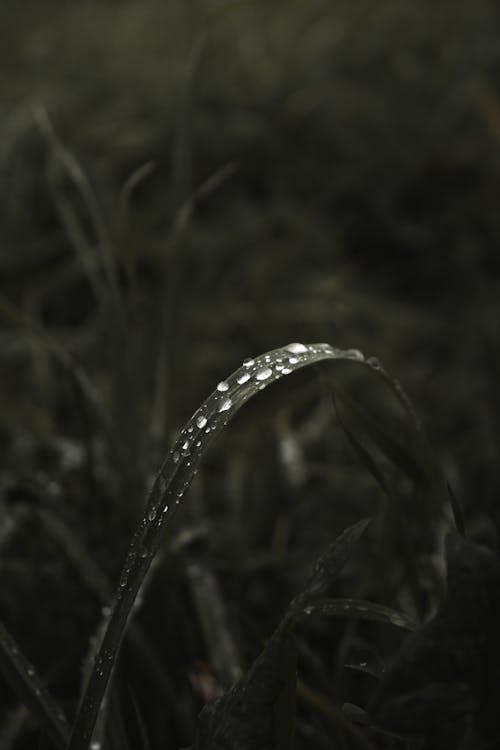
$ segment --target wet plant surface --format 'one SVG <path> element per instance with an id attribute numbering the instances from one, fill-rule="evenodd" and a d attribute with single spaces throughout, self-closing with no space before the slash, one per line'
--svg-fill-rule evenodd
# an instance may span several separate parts
<path id="1" fill-rule="evenodd" d="M 491 0 L 433 3 L 303 0 L 264 2 L 44 2 L 5 7 L 0 26 L 0 444 L 0 748 L 239 750 L 351 748 L 483 750 L 498 747 L 498 525 L 499 242 L 500 11 Z"/>

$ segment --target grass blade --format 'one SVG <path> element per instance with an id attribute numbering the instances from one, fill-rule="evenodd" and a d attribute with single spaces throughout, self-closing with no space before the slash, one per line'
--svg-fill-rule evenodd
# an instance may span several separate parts
<path id="1" fill-rule="evenodd" d="M 345 530 L 326 550 L 317 560 L 311 573 L 300 594 L 292 602 L 286 617 L 294 619 L 297 614 L 306 609 L 308 605 L 325 595 L 328 589 L 341 572 L 349 558 L 354 547 L 372 519 L 364 519 Z"/>
<path id="2" fill-rule="evenodd" d="M 411 617 L 406 614 L 380 604 L 365 600 L 350 598 L 324 598 L 307 605 L 303 611 L 304 615 L 309 616 L 313 614 L 320 614 L 324 616 L 335 617 L 346 617 L 355 616 L 365 620 L 377 621 L 396 626 L 411 631 L 417 630 L 418 625 Z"/>
<path id="3" fill-rule="evenodd" d="M 374 478 L 376 482 L 388 498 L 392 501 L 392 491 L 386 479 L 384 474 L 375 461 L 369 452 L 361 442 L 357 439 L 352 431 L 348 428 L 346 423 L 340 413 L 337 402 L 337 399 L 334 394 L 332 398 L 336 415 L 342 430 L 347 438 L 351 446 L 361 462 Z"/>
<path id="4" fill-rule="evenodd" d="M 33 667 L 21 652 L 17 644 L 8 631 L 4 624 L 0 621 L 0 670 L 20 699 L 37 719 L 58 748 L 65 749 L 68 743 L 70 726 L 62 710 L 56 703 L 44 686 Z"/>
<path id="5" fill-rule="evenodd" d="M 287 375 L 307 366 L 330 361 L 351 361 L 383 373 L 378 364 L 376 368 L 371 360 L 367 360 L 359 350 L 341 350 L 326 344 L 307 344 L 293 343 L 244 362 L 242 366 L 220 384 L 185 425 L 163 464 L 153 485 L 145 513 L 137 528 L 130 545 L 106 631 L 89 680 L 73 729 L 69 750 L 88 750 L 96 720 L 133 605 L 152 561 L 160 545 L 164 529 L 177 511 L 197 468 L 211 443 L 243 405 L 263 389 Z M 391 379 L 384 375 L 391 388 L 412 414 L 411 406 Z"/>

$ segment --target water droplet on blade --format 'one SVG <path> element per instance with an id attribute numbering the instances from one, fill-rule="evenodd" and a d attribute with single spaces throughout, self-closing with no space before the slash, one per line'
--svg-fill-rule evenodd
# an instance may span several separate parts
<path id="1" fill-rule="evenodd" d="M 272 376 L 272 369 L 268 367 L 267 367 L 258 371 L 255 375 L 256 380 L 261 381 L 265 380 Z"/>
<path id="2" fill-rule="evenodd" d="M 199 415 L 196 419 L 196 423 L 199 429 L 203 428 L 207 423 L 207 420 L 205 416 L 201 415 Z"/>
<path id="3" fill-rule="evenodd" d="M 349 349 L 344 352 L 344 355 L 349 358 L 358 361 L 362 361 L 364 360 L 364 356 L 360 350 L 356 349 Z"/>
<path id="4" fill-rule="evenodd" d="M 294 354 L 302 354 L 307 352 L 307 348 L 304 344 L 297 342 L 293 342 L 285 347 L 286 350 Z"/>
<path id="5" fill-rule="evenodd" d="M 223 412 L 228 410 L 232 407 L 232 402 L 231 398 L 226 398 L 221 404 L 219 408 L 219 412 Z"/>
<path id="6" fill-rule="evenodd" d="M 248 381 L 250 378 L 250 374 L 248 373 L 244 373 L 237 378 L 237 383 L 241 385 Z"/>
<path id="7" fill-rule="evenodd" d="M 246 358 L 243 362 L 243 366 L 247 368 L 248 368 L 254 365 L 254 359 L 250 358 Z"/>
<path id="8" fill-rule="evenodd" d="M 229 388 L 229 386 L 227 382 L 225 381 L 220 381 L 217 386 L 217 390 L 220 392 L 224 392 L 228 390 Z"/>

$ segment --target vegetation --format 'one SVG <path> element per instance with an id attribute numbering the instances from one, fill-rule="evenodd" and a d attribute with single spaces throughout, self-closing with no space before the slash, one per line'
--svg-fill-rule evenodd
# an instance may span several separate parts
<path id="1" fill-rule="evenodd" d="M 446 641 L 444 537 L 455 526 L 472 540 L 458 559 L 467 568 L 481 545 L 498 547 L 498 346 L 499 128 L 500 12 L 492 0 L 431 3 L 308 0 L 65 2 L 48 0 L 4 7 L 0 27 L 2 99 L 0 103 L 0 443 L 0 748 L 221 748 L 397 748 L 430 750 L 436 738 L 413 736 L 402 708 L 410 689 L 391 682 L 436 629 Z M 475 611 L 492 660 L 484 684 L 474 683 L 474 706 L 459 686 L 450 699 L 459 716 L 472 714 L 474 723 L 444 727 L 441 747 L 496 747 L 493 704 L 500 668 L 494 636 L 498 610 L 464 595 L 457 610 Z M 478 554 L 478 571 L 459 590 L 470 591 L 498 568 Z M 438 612 L 438 626 L 426 626 L 400 651 L 406 633 Z M 369 709 L 380 683 L 392 693 L 380 711 Z"/>

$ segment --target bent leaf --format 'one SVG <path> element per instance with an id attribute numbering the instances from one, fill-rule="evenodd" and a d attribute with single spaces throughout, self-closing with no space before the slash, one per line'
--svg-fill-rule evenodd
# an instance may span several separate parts
<path id="1" fill-rule="evenodd" d="M 382 377 L 412 419 L 415 429 L 420 428 L 408 399 L 397 382 L 388 377 L 378 361 L 366 358 L 357 349 L 341 350 L 326 344 L 309 344 L 293 343 L 257 357 L 245 360 L 242 366 L 219 385 L 185 425 L 162 466 L 153 485 L 145 513 L 133 537 L 125 563 L 109 621 L 73 729 L 69 750 L 88 750 L 97 717 L 132 608 L 153 559 L 160 545 L 165 527 L 175 514 L 189 485 L 210 444 L 245 403 L 268 386 L 287 375 L 312 364 L 337 360 L 354 362 L 375 372 Z"/>

